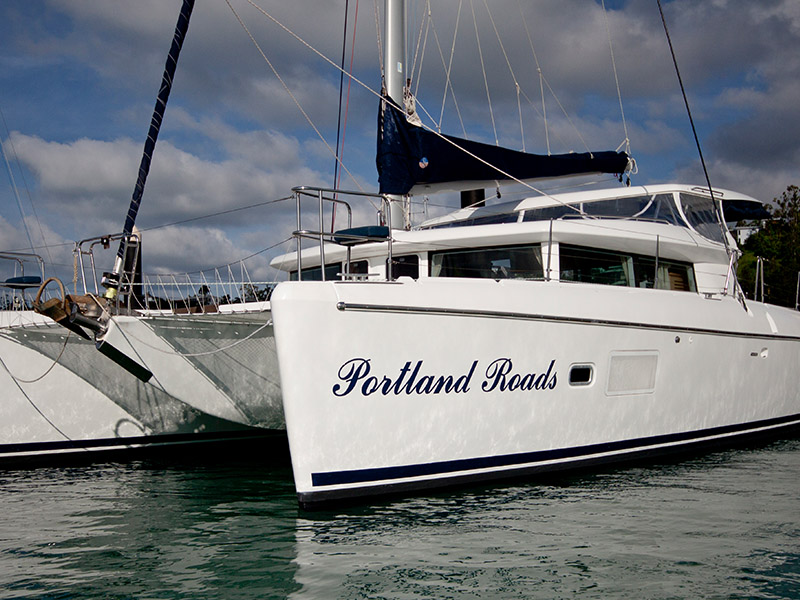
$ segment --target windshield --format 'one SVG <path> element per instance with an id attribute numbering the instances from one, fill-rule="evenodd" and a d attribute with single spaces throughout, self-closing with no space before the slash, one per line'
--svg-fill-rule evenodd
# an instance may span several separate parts
<path id="1" fill-rule="evenodd" d="M 721 227 L 718 221 L 713 201 L 709 197 L 705 197 L 681 192 L 680 197 L 681 207 L 690 225 L 700 234 L 710 240 L 721 243 L 723 242 L 723 235 Z"/>

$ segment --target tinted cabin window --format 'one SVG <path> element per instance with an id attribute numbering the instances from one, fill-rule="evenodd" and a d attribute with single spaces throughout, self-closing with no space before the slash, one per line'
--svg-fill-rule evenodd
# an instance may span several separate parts
<path id="1" fill-rule="evenodd" d="M 581 248 L 561 245 L 559 253 L 560 267 L 560 279 L 564 281 L 570 281 L 622 286 L 633 286 L 633 270 L 632 257 L 612 252 Z"/>
<path id="2" fill-rule="evenodd" d="M 543 279 L 541 248 L 537 245 L 535 245 L 440 251 L 431 253 L 430 258 L 430 277 L 452 277 L 502 279 Z"/>
<path id="3" fill-rule="evenodd" d="M 396 279 L 399 277 L 410 277 L 414 279 L 419 279 L 419 257 L 416 255 L 409 255 L 405 256 L 392 256 L 392 279 Z"/>
<path id="4" fill-rule="evenodd" d="M 322 279 L 321 274 L 321 268 L 317 266 L 302 269 L 302 280 L 315 281 L 319 281 Z M 342 263 L 333 263 L 325 266 L 325 280 L 338 280 L 339 278 L 338 274 L 342 272 Z M 290 280 L 297 280 L 297 271 L 290 271 Z"/>
<path id="5" fill-rule="evenodd" d="M 659 259 L 656 273 L 656 257 L 651 257 L 564 245 L 559 249 L 560 277 L 561 281 L 568 281 L 645 288 L 667 289 L 681 291 L 696 291 L 693 268 L 691 264 L 671 260 Z"/>

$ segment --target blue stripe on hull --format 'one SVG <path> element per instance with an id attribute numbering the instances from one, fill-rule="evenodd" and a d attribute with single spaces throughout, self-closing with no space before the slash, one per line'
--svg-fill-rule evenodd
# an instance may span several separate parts
<path id="1" fill-rule="evenodd" d="M 715 436 L 751 433 L 759 429 L 795 425 L 800 424 L 800 414 L 746 423 L 717 427 L 708 429 L 567 448 L 474 458 L 409 465 L 316 473 L 312 473 L 312 486 L 319 487 L 357 483 L 367 483 L 396 480 L 433 475 L 452 475 L 467 471 L 515 466 L 528 465 L 556 460 L 589 458 L 600 454 L 624 451 L 639 451 L 665 444 L 687 444 Z"/>
<path id="2" fill-rule="evenodd" d="M 186 444 L 206 443 L 255 439 L 276 435 L 277 431 L 267 430 L 249 429 L 212 432 L 179 434 L 167 434 L 113 438 L 22 443 L 0 444 L 0 464 L 17 461 L 29 457 L 102 450 L 121 450 L 137 448 Z"/>

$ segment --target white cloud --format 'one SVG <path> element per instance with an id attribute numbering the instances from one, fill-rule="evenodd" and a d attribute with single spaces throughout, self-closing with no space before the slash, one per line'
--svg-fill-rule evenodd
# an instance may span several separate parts
<path id="1" fill-rule="evenodd" d="M 33 176 L 34 196 L 46 223 L 60 238 L 83 237 L 120 229 L 134 185 L 145 133 L 180 2 L 159 0 L 123 1 L 48 0 L 50 18 L 29 25 L 18 19 L 11 37 L 0 41 L 3 65 L 20 81 L 49 68 L 51 87 L 32 81 L 23 91 L 28 118 L 13 138 L 18 154 Z M 210 0 L 197 3 L 145 192 L 139 223 L 149 227 L 282 197 L 295 185 L 331 185 L 333 160 L 224 3 Z M 528 26 L 545 76 L 592 149 L 614 148 L 623 137 L 606 32 L 606 17 L 611 33 L 633 151 L 647 156 L 637 182 L 685 175 L 697 182 L 696 174 L 681 167 L 694 159 L 694 147 L 657 10 L 653 4 L 631 1 L 604 16 L 597 1 L 522 2 L 525 24 L 517 0 L 493 0 L 489 4 L 516 77 L 533 104 L 524 118 L 527 149 L 544 149 L 538 77 L 524 25 Z M 800 109 L 797 104 L 800 76 L 800 4 L 795 0 L 746 1 L 676 0 L 663 5 L 715 185 L 738 187 L 759 197 L 778 195 L 790 183 L 800 183 Z M 258 42 L 331 145 L 335 143 L 339 73 L 244 0 L 232 2 Z M 293 207 L 236 212 L 191 225 L 204 228 L 202 237 L 217 246 L 225 261 L 267 246 L 292 228 Z M 452 79 L 469 134 L 494 142 L 469 3 L 463 2 Z M 338 64 L 340 57 L 344 2 L 257 2 Z M 483 2 L 474 3 L 499 137 L 513 147 L 520 147 L 516 91 Z M 377 102 L 373 96 L 353 86 L 344 160 L 364 188 L 375 188 L 374 133 Z M 354 72 L 375 89 L 380 85 L 373 6 L 361 3 Z M 180 269 L 178 255 L 188 252 L 194 266 L 216 256 L 188 243 L 193 234 L 173 231 L 175 253 L 154 229 L 146 259 L 159 270 Z M 420 87 L 421 101 L 438 119 L 444 78 L 433 32 L 429 32 Z M 548 91 L 548 121 L 553 152 L 584 149 Z M 435 29 L 447 61 L 453 37 L 458 0 L 438 0 L 432 4 Z M 447 98 L 444 132 L 461 135 L 453 103 Z M 12 239 L 13 210 L 3 205 L 3 240 Z M 409 19 L 412 30 L 421 23 L 419 13 Z M 343 187 L 356 187 L 343 176 Z"/>

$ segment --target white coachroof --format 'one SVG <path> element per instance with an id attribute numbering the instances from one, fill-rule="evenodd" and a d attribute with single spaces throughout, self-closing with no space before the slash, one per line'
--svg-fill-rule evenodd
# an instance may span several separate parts
<path id="1" fill-rule="evenodd" d="M 444 216 L 432 219 L 420 224 L 421 228 L 472 218 L 479 218 L 484 216 L 508 214 L 525 210 L 539 209 L 564 205 L 577 205 L 613 199 L 679 192 L 689 192 L 710 197 L 707 186 L 676 184 L 658 184 L 645 186 L 621 187 L 534 196 L 523 199 L 480 207 L 460 209 Z M 741 200 L 759 203 L 755 198 L 733 191 L 714 188 L 714 198 L 726 200 Z"/>

